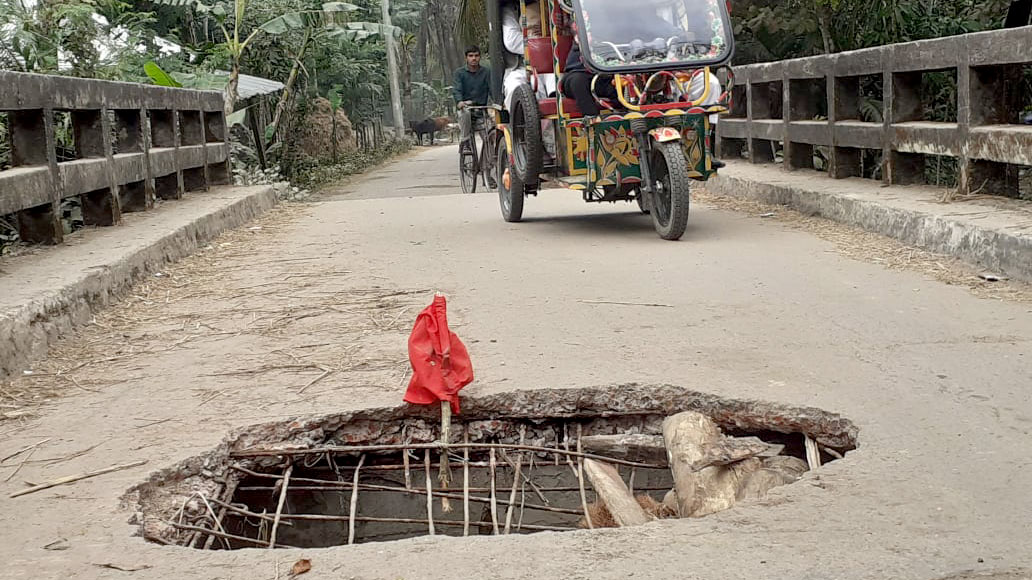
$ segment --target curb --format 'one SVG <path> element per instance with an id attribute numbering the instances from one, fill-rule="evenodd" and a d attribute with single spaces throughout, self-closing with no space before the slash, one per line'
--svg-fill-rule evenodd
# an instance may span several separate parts
<path id="1" fill-rule="evenodd" d="M 1032 233 L 1032 210 L 1026 214 L 1008 209 L 962 202 L 943 204 L 928 200 L 935 189 L 896 186 L 885 188 L 876 182 L 858 179 L 834 180 L 819 173 L 795 171 L 790 173 L 779 169 L 743 167 L 741 163 L 728 163 L 728 167 L 720 176 L 707 181 L 706 190 L 716 194 L 789 207 L 805 214 L 818 216 L 897 239 L 907 244 L 954 257 L 986 269 L 1032 283 L 1032 235 L 1014 232 L 1022 229 Z M 966 215 L 994 213 L 991 224 L 981 224 Z"/>
<path id="2" fill-rule="evenodd" d="M 33 278 L 41 278 L 34 286 L 43 286 L 43 290 L 3 306 L 0 321 L 0 379 L 22 372 L 33 361 L 45 357 L 51 344 L 57 339 L 88 321 L 95 310 L 119 298 L 137 280 L 196 251 L 201 245 L 225 231 L 245 224 L 276 205 L 277 197 L 274 186 L 221 187 L 174 202 L 153 212 L 135 214 L 121 226 L 88 232 L 88 237 L 78 243 L 43 249 L 29 261 L 14 265 L 14 270 L 23 269 Z M 33 284 L 20 279 L 17 272 L 0 277 L 0 293 L 5 284 Z M 38 270 L 74 270 L 64 280 L 55 280 L 58 276 L 36 275 Z M 99 263 L 81 258 L 83 253 L 101 255 Z"/>

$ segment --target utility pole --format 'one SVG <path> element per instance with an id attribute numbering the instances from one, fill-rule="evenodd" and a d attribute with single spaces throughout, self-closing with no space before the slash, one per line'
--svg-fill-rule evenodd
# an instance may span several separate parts
<path id="1" fill-rule="evenodd" d="M 390 15 L 389 0 L 381 0 L 383 25 L 387 28 L 385 38 L 385 42 L 388 65 L 388 73 L 395 130 L 397 138 L 402 138 L 404 134 L 404 125 L 398 66 L 393 33 L 390 29 L 392 25 Z"/>

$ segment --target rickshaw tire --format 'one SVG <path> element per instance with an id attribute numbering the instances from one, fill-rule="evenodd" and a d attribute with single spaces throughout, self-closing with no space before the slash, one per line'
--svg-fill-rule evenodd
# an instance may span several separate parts
<path id="1" fill-rule="evenodd" d="M 506 222 L 521 222 L 525 198 L 525 187 L 523 181 L 516 175 L 515 171 L 510 170 L 510 183 L 507 189 L 505 185 L 504 172 L 505 167 L 509 167 L 509 155 L 505 139 L 500 139 L 498 144 L 495 168 L 500 207 L 503 218 Z"/>
<path id="2" fill-rule="evenodd" d="M 666 172 L 670 186 L 670 215 L 666 224 L 661 223 L 660 212 L 656 210 L 656 203 L 654 199 L 650 206 L 653 223 L 656 231 L 662 239 L 675 241 L 681 238 L 686 228 L 690 205 L 690 190 L 691 180 L 688 176 L 687 163 L 679 142 L 653 143 L 653 159 L 662 158 L 666 167 Z M 654 181 L 660 181 L 660 175 L 653 173 Z M 657 165 L 653 160 L 653 169 L 654 173 Z"/>
<path id="3" fill-rule="evenodd" d="M 541 132 L 540 114 L 538 109 L 538 105 L 534 92 L 528 84 L 522 84 L 515 89 L 513 97 L 512 126 L 522 120 L 524 128 L 523 148 L 526 156 L 514 155 L 514 172 L 524 184 L 534 187 L 538 184 L 539 178 L 543 165 L 543 144 Z M 517 137 L 515 132 L 513 136 L 514 142 Z M 524 118 L 517 119 L 518 114 Z"/>

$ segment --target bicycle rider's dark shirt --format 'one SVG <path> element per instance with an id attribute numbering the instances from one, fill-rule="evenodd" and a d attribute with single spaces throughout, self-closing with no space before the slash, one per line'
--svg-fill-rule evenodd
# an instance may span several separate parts
<path id="1" fill-rule="evenodd" d="M 453 96 L 456 102 L 467 101 L 472 101 L 473 105 L 480 106 L 487 105 L 490 94 L 490 69 L 483 65 L 474 73 L 465 66 L 455 71 L 453 85 Z"/>

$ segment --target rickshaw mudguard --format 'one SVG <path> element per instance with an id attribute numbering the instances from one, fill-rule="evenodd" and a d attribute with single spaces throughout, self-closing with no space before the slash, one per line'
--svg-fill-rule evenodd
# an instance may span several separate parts
<path id="1" fill-rule="evenodd" d="M 662 143 L 673 141 L 681 139 L 681 133 L 676 129 L 672 127 L 657 127 L 649 131 L 649 134 L 652 139 L 657 142 Z"/>

